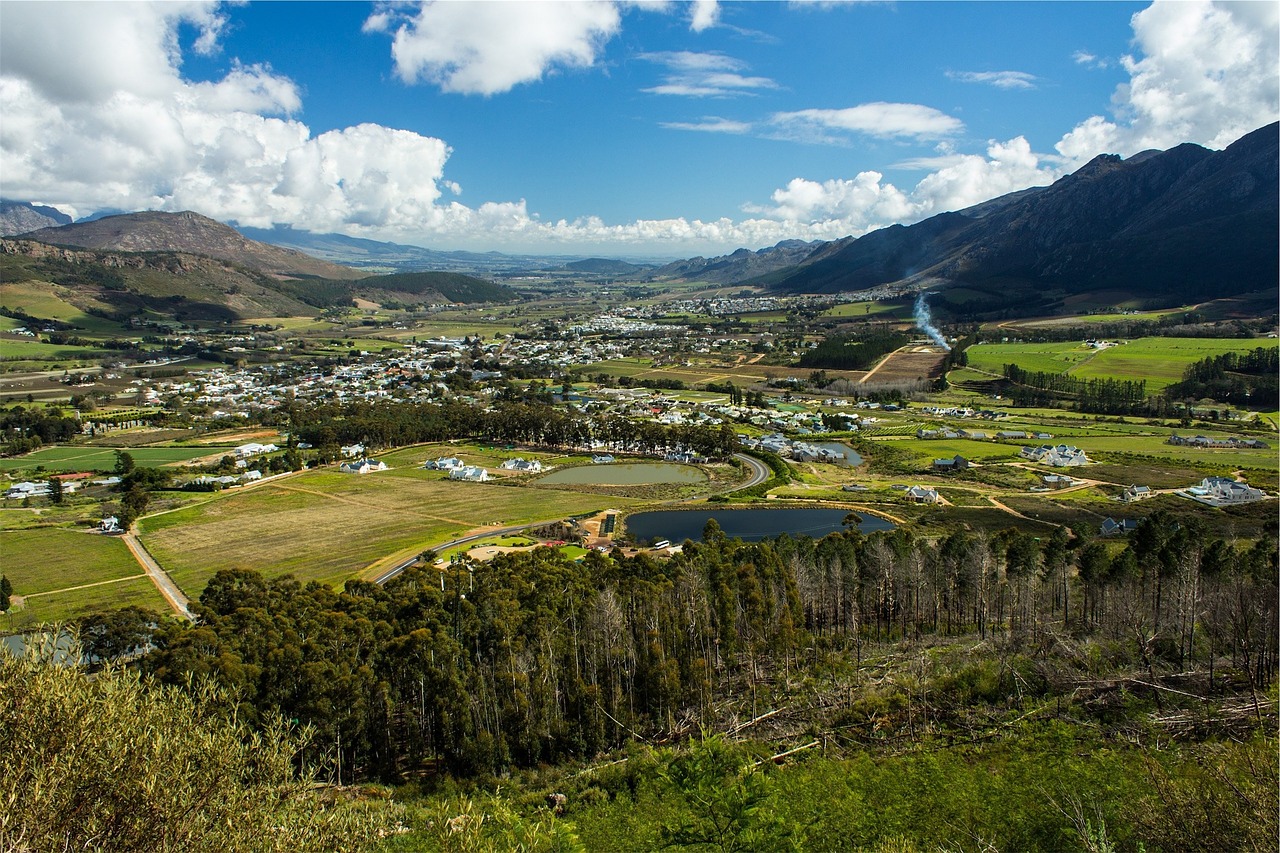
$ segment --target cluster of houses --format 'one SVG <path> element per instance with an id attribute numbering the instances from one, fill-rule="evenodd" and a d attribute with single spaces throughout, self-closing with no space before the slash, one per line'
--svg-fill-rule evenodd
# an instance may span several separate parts
<path id="1" fill-rule="evenodd" d="M 922 428 L 917 430 L 916 437 L 923 440 L 944 439 L 956 439 L 960 438 L 974 440 L 1018 441 L 1030 438 L 1043 441 L 1051 440 L 1054 436 L 1049 433 L 1036 431 L 1008 430 L 991 433 L 986 431 L 965 429 L 954 430 L 948 427 Z"/>
<path id="2" fill-rule="evenodd" d="M 54 474 L 46 481 L 23 481 L 14 483 L 8 487 L 3 496 L 5 500 L 50 497 L 52 493 L 52 484 L 55 480 L 61 483 L 64 494 L 70 494 L 78 490 L 85 481 L 92 479 L 92 484 L 108 486 L 120 483 L 120 478 L 116 477 L 93 479 L 96 475 L 90 472 L 79 473 Z"/>
<path id="3" fill-rule="evenodd" d="M 491 478 L 487 470 L 480 466 L 469 466 L 457 457 L 442 457 L 435 460 L 429 460 L 422 466 L 426 469 L 444 471 L 448 472 L 448 479 L 453 480 L 472 482 L 488 482 Z M 521 459 L 520 463 L 526 461 Z"/>
<path id="4" fill-rule="evenodd" d="M 1087 465 L 1091 462 L 1084 451 L 1076 447 L 1063 444 L 1054 446 L 1044 445 L 1037 447 L 1030 447 L 1024 446 L 1019 453 L 1021 457 L 1030 461 L 1055 467 L 1070 467 Z"/>
<path id="5" fill-rule="evenodd" d="M 263 478 L 263 474 L 257 470 L 248 470 L 236 475 L 203 475 L 190 480 L 191 484 L 198 486 L 208 486 L 229 487 L 259 480 Z"/>
<path id="6" fill-rule="evenodd" d="M 1269 449 L 1270 445 L 1266 442 L 1256 439 L 1245 439 L 1236 437 L 1216 438 L 1199 435 L 1191 437 L 1181 436 L 1174 434 L 1167 441 L 1171 445 L 1201 448 L 1234 449 Z"/>
<path id="7" fill-rule="evenodd" d="M 792 439 L 781 433 L 773 433 L 756 439 L 742 434 L 737 436 L 740 443 L 744 448 L 765 450 L 784 458 L 789 458 L 799 462 L 812 462 L 837 463 L 842 462 L 846 458 L 844 453 L 803 441 Z"/>

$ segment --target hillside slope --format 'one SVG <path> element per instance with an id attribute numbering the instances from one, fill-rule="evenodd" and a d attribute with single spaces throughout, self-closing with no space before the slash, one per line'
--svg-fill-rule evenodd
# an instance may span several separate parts
<path id="1" fill-rule="evenodd" d="M 925 285 L 962 284 L 1008 295 L 1023 291 L 1060 298 L 1088 292 L 1119 291 L 1133 296 L 1192 301 L 1277 287 L 1280 205 L 1277 201 L 1277 124 L 1252 132 L 1219 153 L 1186 143 L 1164 152 L 1145 152 L 1127 160 L 1105 154 L 1046 188 L 1023 192 L 960 212 L 941 214 L 910 226 L 893 226 L 845 243 L 824 245 L 798 266 L 760 280 L 778 289 L 793 292 L 833 292 L 903 282 Z"/>
<path id="2" fill-rule="evenodd" d="M 231 227 L 199 214 L 187 211 L 179 213 L 147 212 L 124 214 L 52 228 L 44 228 L 24 234 L 24 238 L 56 245 L 116 252 L 178 252 L 211 257 L 276 277 L 310 277 L 349 281 L 365 277 L 367 273 L 317 259 L 300 252 L 247 239 Z"/>

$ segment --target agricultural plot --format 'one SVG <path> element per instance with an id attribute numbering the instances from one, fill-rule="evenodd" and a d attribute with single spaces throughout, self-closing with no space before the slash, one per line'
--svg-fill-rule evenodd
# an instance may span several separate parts
<path id="1" fill-rule="evenodd" d="M 4 555 L 4 573 L 13 585 L 15 595 L 26 597 L 24 610 L 38 622 L 69 619 L 92 611 L 136 604 L 160 612 L 167 612 L 167 604 L 143 571 L 120 539 L 94 533 L 59 528 L 5 529 L 0 535 L 0 554 Z"/>
<path id="2" fill-rule="evenodd" d="M 66 299 L 73 292 L 69 289 L 50 283 L 35 281 L 6 281 L 0 301 L 4 307 L 20 311 L 32 316 L 63 321 L 90 332 L 98 333 L 119 334 L 122 328 L 120 323 L 86 313 L 84 309 Z M 81 294 L 76 294 L 77 301 L 98 309 L 110 310 L 112 306 L 92 299 Z"/>
<path id="3" fill-rule="evenodd" d="M 979 344 L 969 347 L 965 352 L 970 368 L 1000 374 L 1004 364 L 1015 363 L 1029 371 L 1039 371 L 1062 374 L 1097 352 L 1074 340 L 1073 342 Z"/>
<path id="4" fill-rule="evenodd" d="M 863 301 L 861 302 L 843 303 L 832 307 L 824 311 L 822 316 L 835 318 L 852 319 L 882 315 L 889 316 L 900 316 L 905 310 L 907 306 L 877 301 Z"/>
<path id="5" fill-rule="evenodd" d="M 1205 358 L 1229 352 L 1246 352 L 1261 346 L 1272 348 L 1277 345 L 1277 339 L 1207 339 L 1143 338 L 1097 352 L 1095 356 L 1071 371 L 1072 375 L 1083 379 L 1108 378 L 1146 380 L 1148 393 L 1154 393 L 1181 380 L 1186 367 Z"/>
<path id="6" fill-rule="evenodd" d="M 301 580 L 337 584 L 391 555 L 410 556 L 437 543 L 497 523 L 507 525 L 559 518 L 599 509 L 601 497 L 567 492 L 538 491 L 495 484 L 465 483 L 426 478 L 431 472 L 413 470 L 357 476 L 328 471 L 313 472 L 241 492 L 228 492 L 204 504 L 144 519 L 141 524 L 144 544 L 189 596 L 196 597 L 210 577 L 220 569 L 251 568 L 269 575 L 292 574 Z"/>
<path id="7" fill-rule="evenodd" d="M 970 367 L 999 374 L 1005 364 L 1014 363 L 1031 372 L 1067 373 L 1082 379 L 1108 378 L 1126 380 L 1146 380 L 1148 393 L 1155 393 L 1180 380 L 1187 366 L 1208 357 L 1228 352 L 1245 352 L 1260 346 L 1275 347 L 1277 339 L 1229 339 L 1153 337 L 1137 339 L 1096 351 L 1080 342 L 980 344 L 966 350 Z"/>
<path id="8" fill-rule="evenodd" d="M 80 446 L 49 446 L 18 457 L 0 459 L 0 471 L 31 469 L 42 466 L 49 471 L 111 471 L 115 465 L 115 448 Z M 138 467 L 156 467 L 184 462 L 194 459 L 230 452 L 230 448 L 206 447 L 131 447 L 126 449 Z"/>
<path id="9" fill-rule="evenodd" d="M 909 382 L 924 379 L 933 379 L 941 375 L 946 355 L 937 348 L 931 347 L 911 347 L 891 353 L 872 371 L 866 375 L 864 381 L 879 383 L 894 382 Z"/>

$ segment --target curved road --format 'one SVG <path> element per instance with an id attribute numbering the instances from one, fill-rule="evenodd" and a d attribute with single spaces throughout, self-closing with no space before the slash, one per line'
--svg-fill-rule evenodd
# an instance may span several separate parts
<path id="1" fill-rule="evenodd" d="M 519 532 L 534 527 L 550 523 L 559 519 L 547 519 L 509 526 L 499 527 L 446 541 L 435 546 L 430 549 L 438 552 L 490 537 Z M 771 474 L 770 468 L 759 460 L 745 454 L 738 453 L 733 456 L 752 472 L 750 479 L 745 483 L 735 487 L 733 491 L 752 487 L 766 481 Z M 416 556 L 405 560 L 380 574 L 374 579 L 374 583 L 381 585 L 400 574 L 407 568 L 416 563 L 418 558 Z"/>

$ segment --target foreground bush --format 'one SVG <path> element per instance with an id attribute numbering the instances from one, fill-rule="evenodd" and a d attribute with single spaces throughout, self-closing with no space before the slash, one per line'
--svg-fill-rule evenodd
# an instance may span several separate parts
<path id="1" fill-rule="evenodd" d="M 78 668 L 53 663 L 53 652 L 20 658 L 0 653 L 0 730 L 4 737 L 5 765 L 0 776 L 0 849 L 11 851 L 60 850 L 162 851 L 354 850 L 367 847 L 393 817 L 387 804 L 364 804 L 318 795 L 310 776 L 296 772 L 292 761 L 303 742 L 279 725 L 258 733 L 221 713 L 227 705 L 215 691 L 196 689 L 190 696 L 172 688 L 146 688 L 134 673 L 114 668 L 89 676 Z"/>

